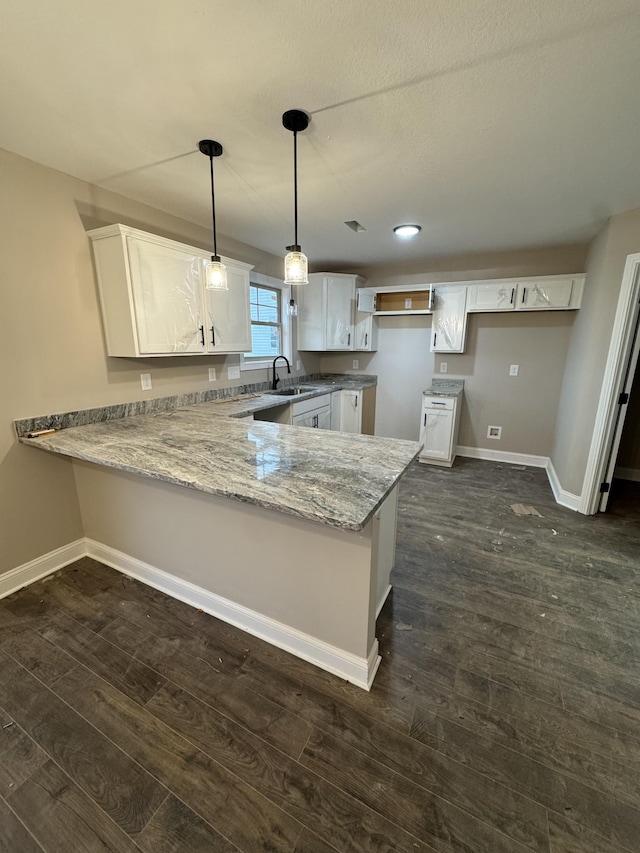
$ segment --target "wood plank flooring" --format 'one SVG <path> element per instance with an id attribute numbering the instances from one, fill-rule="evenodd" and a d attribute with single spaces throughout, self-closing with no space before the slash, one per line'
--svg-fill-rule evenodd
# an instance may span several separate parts
<path id="1" fill-rule="evenodd" d="M 377 622 L 383 662 L 370 694 L 87 558 L 0 601 L 0 853 L 205 853 L 337 853 L 639 853 L 640 837 L 640 484 L 616 482 L 609 514 L 588 518 L 556 506 L 543 471 L 461 458 L 450 471 L 414 464 L 402 482 L 394 589 Z M 533 506 L 541 515 L 516 515 L 510 504 Z"/>

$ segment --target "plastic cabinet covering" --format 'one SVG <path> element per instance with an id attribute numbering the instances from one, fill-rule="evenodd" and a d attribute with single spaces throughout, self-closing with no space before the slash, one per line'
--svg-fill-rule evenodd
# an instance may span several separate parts
<path id="1" fill-rule="evenodd" d="M 431 352 L 462 352 L 464 348 L 466 331 L 466 305 L 467 287 L 448 285 L 434 289 L 431 346 Z"/>

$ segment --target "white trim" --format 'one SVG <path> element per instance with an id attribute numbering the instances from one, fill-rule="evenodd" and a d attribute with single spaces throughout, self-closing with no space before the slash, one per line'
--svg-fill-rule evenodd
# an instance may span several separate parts
<path id="1" fill-rule="evenodd" d="M 630 337 L 635 304 L 640 286 L 640 253 L 627 255 L 620 291 L 607 360 L 588 459 L 583 482 L 579 511 L 585 514 L 593 514 L 597 511 L 600 500 L 599 488 L 604 476 L 607 463 L 607 454 L 612 440 L 616 414 L 616 395 L 620 386 L 629 356 Z"/>
<path id="2" fill-rule="evenodd" d="M 291 319 L 287 312 L 287 306 L 291 296 L 291 287 L 281 280 L 252 270 L 250 274 L 250 284 L 262 285 L 266 287 L 270 287 L 281 291 L 281 317 L 282 339 L 281 354 L 287 357 L 290 362 L 293 358 L 292 346 L 293 332 Z M 264 369 L 272 367 L 273 359 L 246 360 L 244 354 L 240 354 L 240 371 Z"/>
<path id="3" fill-rule="evenodd" d="M 574 511 L 578 511 L 580 506 L 580 496 L 566 491 L 562 487 L 556 471 L 551 460 L 552 459 L 548 459 L 546 467 L 547 476 L 555 499 L 558 504 Z"/>
<path id="4" fill-rule="evenodd" d="M 621 479 L 633 481 L 640 482 L 640 469 L 624 467 L 617 466 L 615 470 L 615 477 Z"/>
<path id="5" fill-rule="evenodd" d="M 456 451 L 456 455 L 490 461 L 494 461 L 528 466 L 545 468 L 547 467 L 548 457 L 482 448 L 469 447 L 463 446 L 457 446 Z"/>
<path id="6" fill-rule="evenodd" d="M 376 618 L 378 617 L 392 589 L 392 585 L 390 583 L 384 591 L 377 605 L 376 612 Z"/>
<path id="7" fill-rule="evenodd" d="M 380 662 L 377 639 L 375 640 L 368 658 L 356 656 L 250 609 L 201 588 L 110 547 L 90 539 L 86 539 L 86 554 L 91 557 L 121 572 L 262 639 L 364 689 L 369 690 Z"/>
<path id="8" fill-rule="evenodd" d="M 0 599 L 5 597 L 28 585 L 37 581 L 86 555 L 85 539 L 79 539 L 9 571 L 0 576 Z"/>

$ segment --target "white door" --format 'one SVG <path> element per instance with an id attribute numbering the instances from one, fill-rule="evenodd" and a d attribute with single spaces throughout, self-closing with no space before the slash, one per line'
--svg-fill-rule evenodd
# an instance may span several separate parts
<path id="1" fill-rule="evenodd" d="M 205 351 L 202 301 L 201 258 L 185 249 L 160 245 L 129 236 L 126 241 L 130 265 L 139 349 L 141 354 L 155 354 L 196 353 Z"/>
<path id="2" fill-rule="evenodd" d="M 520 310 L 543 310 L 568 308 L 571 300 L 573 281 L 571 278 L 563 280 L 543 281 L 529 283 L 519 283 L 516 307 Z"/>
<path id="3" fill-rule="evenodd" d="M 438 410 L 426 408 L 423 411 L 423 435 L 424 447 L 421 455 L 436 459 L 446 460 L 450 459 L 453 428 L 453 410 Z"/>
<path id="4" fill-rule="evenodd" d="M 376 321 L 371 313 L 365 313 L 356 311 L 355 338 L 355 350 L 368 352 L 377 350 L 377 328 Z"/>
<path id="5" fill-rule="evenodd" d="M 355 290 L 355 282 L 353 277 L 336 277 L 326 276 L 324 280 L 326 312 L 326 350 L 352 350 L 354 346 L 354 339 L 352 319 L 354 310 Z"/>
<path id="6" fill-rule="evenodd" d="M 516 293 L 516 286 L 512 283 L 493 283 L 473 285 L 469 286 L 467 302 L 467 311 L 488 312 L 511 310 L 515 309 Z"/>
<path id="7" fill-rule="evenodd" d="M 205 290 L 205 298 L 207 309 L 206 337 L 207 345 L 207 352 L 250 352 L 252 348 L 249 306 L 249 273 L 226 262 L 228 283 L 228 291 L 216 290 Z"/>
<path id="8" fill-rule="evenodd" d="M 344 432 L 361 434 L 361 402 L 362 392 L 343 389 L 341 395 L 340 431 Z"/>
<path id="9" fill-rule="evenodd" d="M 437 287 L 434 291 L 434 304 L 431 343 L 431 352 L 462 352 L 464 348 L 466 327 L 466 300 L 467 290 L 466 286 L 445 285 Z"/>

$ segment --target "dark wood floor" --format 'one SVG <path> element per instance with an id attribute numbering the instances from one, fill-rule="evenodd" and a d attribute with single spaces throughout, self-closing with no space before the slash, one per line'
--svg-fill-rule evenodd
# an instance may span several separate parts
<path id="1" fill-rule="evenodd" d="M 640 850 L 640 484 L 620 484 L 607 516 L 587 518 L 555 506 L 543 471 L 460 459 L 451 471 L 415 465 L 402 483 L 395 590 L 378 620 L 383 662 L 370 695 L 87 558 L 0 602 L 0 850 L 8 853 L 280 851 L 293 853 L 463 851 L 467 853 L 599 853 Z M 510 504 L 533 505 L 543 517 L 515 515 Z"/>

